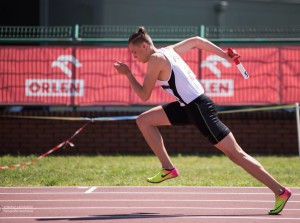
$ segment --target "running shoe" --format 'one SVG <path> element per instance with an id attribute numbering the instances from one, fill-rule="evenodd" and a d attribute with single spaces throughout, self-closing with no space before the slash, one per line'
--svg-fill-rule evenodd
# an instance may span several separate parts
<path id="1" fill-rule="evenodd" d="M 147 181 L 151 183 L 159 183 L 164 181 L 168 179 L 174 178 L 178 176 L 178 172 L 177 168 L 174 167 L 172 170 L 163 169 L 158 173 L 154 176 L 149 178 L 147 178 Z"/>
<path id="2" fill-rule="evenodd" d="M 270 210 L 269 213 L 271 215 L 276 215 L 280 213 L 283 209 L 288 200 L 291 196 L 292 192 L 287 188 L 285 188 L 283 193 L 279 195 L 276 196 L 275 205 L 274 209 Z"/>

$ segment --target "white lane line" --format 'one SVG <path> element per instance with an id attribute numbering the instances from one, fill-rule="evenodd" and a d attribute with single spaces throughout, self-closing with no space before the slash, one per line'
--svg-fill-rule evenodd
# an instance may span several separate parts
<path id="1" fill-rule="evenodd" d="M 206 194 L 216 194 L 221 195 L 232 194 L 257 195 L 270 195 L 274 193 L 261 193 L 245 192 L 247 193 L 239 192 L 169 192 L 165 191 L 161 192 L 157 191 L 140 192 L 130 191 L 99 191 L 93 193 L 100 194 L 154 194 L 152 193 L 159 194 L 172 194 L 176 195 L 186 194 L 190 194 L 192 195 L 197 194 L 201 195 Z M 81 192 L 0 192 L 0 194 L 81 194 Z M 92 191 L 98 188 L 99 187 L 91 187 L 87 189 Z M 300 195 L 300 194 L 294 194 L 293 192 L 293 195 Z"/>
<path id="2" fill-rule="evenodd" d="M 87 191 L 84 192 L 87 193 L 91 193 L 98 188 L 96 186 L 92 186 L 94 187 L 90 187 Z"/>
<path id="3" fill-rule="evenodd" d="M 248 186 L 243 187 L 225 186 L 99 186 L 97 187 L 104 188 L 121 188 L 119 187 L 126 188 L 176 188 L 174 189 L 183 188 L 199 188 L 197 189 L 206 188 L 220 188 L 233 189 L 237 189 L 241 188 L 241 189 L 245 188 L 249 189 L 269 189 L 266 187 L 246 187 Z M 5 186 L 0 186 L 0 189 L 4 188 L 5 189 L 13 188 L 11 189 L 20 188 L 62 188 L 70 188 L 87 187 L 91 187 L 89 186 L 20 186 L 11 186 L 3 187 Z M 291 187 L 291 189 L 295 188 L 296 189 L 297 187 Z M 300 189 L 300 187 L 298 187 L 298 189 Z"/>
<path id="4" fill-rule="evenodd" d="M 131 192 L 113 191 L 115 192 L 109 191 L 100 191 L 94 192 L 93 191 L 99 187 L 91 187 L 84 193 L 88 193 L 88 191 L 90 191 L 94 194 L 144 194 L 151 194 L 151 195 L 155 194 L 159 194 L 184 195 L 231 195 L 275 195 L 272 193 L 259 193 L 247 192 L 246 193 L 240 192 L 177 192 L 160 192 L 156 191 L 146 192 Z M 35 194 L 41 195 L 44 194 L 46 195 L 51 194 L 82 194 L 82 192 L 0 192 L 0 194 L 18 194 L 22 195 L 30 194 L 28 195 Z M 300 193 L 293 193 L 292 196 L 299 196 L 300 194 Z"/>
<path id="5" fill-rule="evenodd" d="M 270 190 L 266 187 L 258 187 L 236 186 L 238 187 L 232 186 L 97 186 L 98 188 L 107 189 L 118 189 L 122 188 L 126 189 L 135 188 L 150 190 L 155 189 L 177 189 L 175 190 L 182 189 L 232 189 L 232 190 L 239 189 L 245 189 L 266 190 Z M 71 188 L 87 188 L 90 186 L 31 186 L 17 187 L 11 186 L 6 187 L 0 186 L 0 189 L 29 189 L 51 189 L 64 188 L 62 189 Z M 300 190 L 300 187 L 289 187 L 290 189 L 295 190 Z"/>
<path id="6" fill-rule="evenodd" d="M 30 200 L 11 200 L 13 199 L 7 200 L 0 200 L 0 202 L 28 202 L 32 201 L 39 202 L 74 202 L 72 201 L 81 202 L 85 202 L 83 201 L 90 202 L 235 202 L 256 203 L 274 203 L 274 201 L 272 200 L 237 200 L 239 199 L 234 200 L 230 200 L 226 199 L 222 200 L 196 199 L 165 199 L 161 198 L 163 199 L 54 199 L 48 200 L 50 199 Z M 292 201 L 288 201 L 288 203 L 300 203 L 300 201 L 296 201 L 290 200 Z"/>
<path id="7" fill-rule="evenodd" d="M 84 209 L 187 209 L 206 210 L 267 210 L 267 208 L 257 208 L 259 207 L 251 208 L 234 208 L 226 207 L 228 208 L 218 207 L 198 207 L 200 206 L 194 207 L 186 207 L 188 206 L 180 207 L 176 206 L 176 207 L 171 206 L 169 207 L 164 206 L 158 207 L 160 206 L 150 207 L 139 207 L 141 206 L 136 207 L 132 206 L 128 207 L 120 206 L 121 207 L 115 206 L 110 206 L 112 207 L 107 206 L 103 207 L 96 206 L 88 207 L 47 207 L 35 208 L 31 207 L 21 208 L 7 206 L 5 206 L 1 209 L 5 212 L 9 212 L 9 210 L 55 210 Z M 300 208 L 296 209 L 292 208 L 285 208 L 284 211 L 299 211 L 300 209 Z"/>

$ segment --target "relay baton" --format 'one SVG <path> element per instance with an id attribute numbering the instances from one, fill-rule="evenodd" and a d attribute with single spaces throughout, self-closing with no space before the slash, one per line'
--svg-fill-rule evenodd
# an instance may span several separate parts
<path id="1" fill-rule="evenodd" d="M 249 78 L 249 75 L 243 66 L 240 62 L 238 58 L 235 58 L 234 61 L 234 62 L 236 65 L 238 69 L 244 78 L 247 79 Z M 231 57 L 235 57 L 234 56 L 237 55 L 236 51 L 231 48 L 228 48 L 228 52 L 227 50 L 229 56 Z"/>

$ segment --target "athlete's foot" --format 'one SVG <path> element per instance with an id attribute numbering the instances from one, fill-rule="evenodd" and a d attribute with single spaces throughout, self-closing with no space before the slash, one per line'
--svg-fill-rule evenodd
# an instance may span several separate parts
<path id="1" fill-rule="evenodd" d="M 271 215 L 276 215 L 280 213 L 283 209 L 288 200 L 291 196 L 292 193 L 290 189 L 286 188 L 285 188 L 282 194 L 276 196 L 275 205 L 274 209 L 270 210 L 269 213 Z"/>
<path id="2" fill-rule="evenodd" d="M 178 172 L 177 168 L 174 167 L 172 170 L 163 169 L 158 173 L 154 176 L 149 178 L 147 178 L 147 181 L 151 183 L 159 183 L 164 181 L 168 179 L 174 178 L 178 176 Z"/>

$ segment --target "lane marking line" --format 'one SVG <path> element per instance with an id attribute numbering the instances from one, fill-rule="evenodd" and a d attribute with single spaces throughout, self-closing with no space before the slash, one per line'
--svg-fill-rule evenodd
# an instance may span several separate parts
<path id="1" fill-rule="evenodd" d="M 248 192 L 242 193 L 244 192 L 177 192 L 158 192 L 154 191 L 150 192 L 151 191 L 145 192 L 125 192 L 120 191 L 116 192 L 108 191 L 93 192 L 96 189 L 99 187 L 91 187 L 84 193 L 89 193 L 94 192 L 92 193 L 95 194 L 144 194 L 150 194 L 152 195 L 153 193 L 158 194 L 164 194 L 169 195 L 167 194 L 174 195 L 211 195 L 275 195 L 272 193 L 265 193 L 261 192 L 261 193 Z M 15 192 L 17 193 L 11 192 L 0 192 L 0 194 L 7 194 L 28 195 L 34 194 L 41 195 L 47 195 L 52 194 L 50 195 L 57 194 L 82 194 L 82 192 Z M 300 196 L 300 193 L 293 193 L 292 196 Z M 87 192 L 90 191 L 92 191 L 91 192 Z"/>
<path id="2" fill-rule="evenodd" d="M 194 200 L 188 199 L 165 199 L 161 198 L 163 199 L 60 199 L 54 199 L 48 200 L 50 199 L 40 200 L 11 200 L 13 199 L 7 200 L 0 200 L 2 202 L 27 202 L 31 201 L 42 202 L 70 202 L 74 201 L 99 202 L 99 201 L 104 202 L 164 202 L 162 201 L 171 202 L 235 202 L 256 203 L 274 203 L 274 201 L 272 200 L 237 200 L 239 199 L 234 200 L 230 200 L 226 199 L 222 200 L 218 200 L 210 199 L 212 200 L 207 199 L 203 200 L 204 199 L 192 199 Z M 288 201 L 288 203 L 300 203 L 300 201 L 296 201 L 290 200 L 292 201 Z"/>
<path id="3" fill-rule="evenodd" d="M 147 188 L 151 189 L 155 189 L 155 188 L 159 189 L 164 188 L 164 189 L 171 188 L 178 189 L 182 188 L 184 189 L 188 188 L 199 189 L 203 188 L 204 189 L 249 189 L 268 190 L 268 188 L 266 187 L 250 187 L 244 186 L 246 187 L 236 186 L 238 187 L 232 186 L 98 186 L 96 187 L 103 188 L 143 188 L 147 189 Z M 43 188 L 47 189 L 56 188 L 72 188 L 85 187 L 89 187 L 87 186 L 31 186 L 17 187 L 11 186 L 13 187 L 6 187 L 0 186 L 0 189 L 14 189 L 33 188 L 31 189 L 39 188 L 43 189 Z M 300 189 L 300 187 L 288 187 L 291 189 Z"/>
<path id="4" fill-rule="evenodd" d="M 118 206 L 113 206 L 109 207 L 107 206 L 103 207 L 99 206 L 93 206 L 89 207 L 85 206 L 81 207 L 46 207 L 36 208 L 31 207 L 25 208 L 6 208 L 5 206 L 1 209 L 4 210 L 36 210 L 55 210 L 84 209 L 193 209 L 200 210 L 198 209 L 209 210 L 267 210 L 267 208 L 256 208 L 258 207 L 252 208 L 234 208 L 226 207 L 228 208 L 218 207 L 198 207 L 200 206 L 195 207 L 191 206 L 192 207 L 183 206 L 185 207 L 180 207 L 176 206 L 176 207 L 171 206 L 169 207 L 164 206 L 158 207 L 160 206 L 150 207 L 139 207 L 141 206 L 136 207 L 132 206 L 128 207 Z M 299 211 L 300 209 L 300 208 L 292 208 L 288 209 L 286 208 L 283 210 L 288 211 Z"/>
<path id="5" fill-rule="evenodd" d="M 84 192 L 87 193 L 91 193 L 99 187 L 94 186 L 92 187 L 91 187 L 86 191 Z"/>

